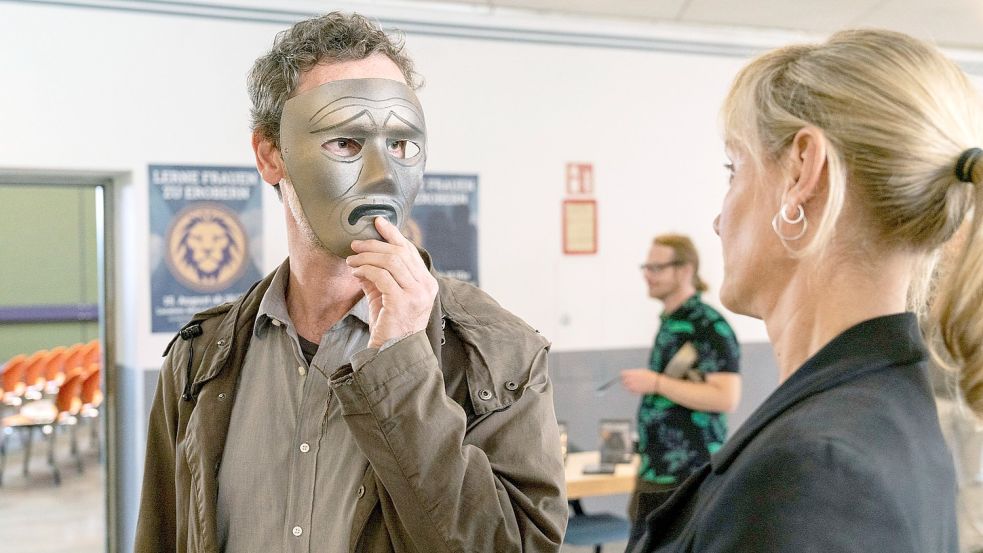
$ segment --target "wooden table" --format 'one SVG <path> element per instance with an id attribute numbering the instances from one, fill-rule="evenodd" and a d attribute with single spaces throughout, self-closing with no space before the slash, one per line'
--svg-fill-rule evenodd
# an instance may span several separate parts
<path id="1" fill-rule="evenodd" d="M 568 499 L 577 499 L 594 496 L 626 494 L 633 492 L 639 463 L 639 455 L 634 455 L 631 463 L 623 463 L 615 464 L 615 474 L 583 474 L 583 467 L 587 465 L 598 464 L 600 460 L 600 451 L 595 451 L 568 453 L 565 467 L 566 485 Z"/>

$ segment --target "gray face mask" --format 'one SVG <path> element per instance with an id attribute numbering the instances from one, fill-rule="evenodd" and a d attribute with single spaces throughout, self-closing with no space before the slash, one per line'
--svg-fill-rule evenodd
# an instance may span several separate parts
<path id="1" fill-rule="evenodd" d="M 403 227 L 422 182 L 425 165 L 425 123 L 422 109 L 413 91 L 401 82 L 387 79 L 353 79 L 330 82 L 287 100 L 282 111 L 280 138 L 282 157 L 303 211 L 315 234 L 330 252 L 341 257 L 352 255 L 351 241 L 357 239 L 381 239 L 373 224 L 375 216 L 383 216 L 399 228 Z"/>

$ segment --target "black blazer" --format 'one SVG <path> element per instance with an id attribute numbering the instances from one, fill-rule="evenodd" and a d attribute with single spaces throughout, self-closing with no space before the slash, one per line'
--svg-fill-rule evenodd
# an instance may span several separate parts
<path id="1" fill-rule="evenodd" d="M 756 411 L 702 469 L 687 479 L 661 507 L 634 528 L 628 552 L 768 553 L 772 552 L 957 553 L 956 488 L 953 462 L 941 434 L 927 368 L 927 354 L 914 315 L 907 313 L 875 318 L 850 328 L 823 348 L 788 379 Z"/>

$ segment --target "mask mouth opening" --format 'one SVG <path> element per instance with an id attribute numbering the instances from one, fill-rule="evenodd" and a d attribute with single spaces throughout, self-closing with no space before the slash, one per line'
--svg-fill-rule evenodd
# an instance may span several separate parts
<path id="1" fill-rule="evenodd" d="M 364 204 L 357 207 L 351 211 L 348 217 L 348 225 L 355 225 L 358 221 L 364 217 L 368 217 L 373 218 L 379 216 L 385 217 L 389 222 L 395 226 L 397 217 L 396 211 L 394 207 L 386 204 Z"/>

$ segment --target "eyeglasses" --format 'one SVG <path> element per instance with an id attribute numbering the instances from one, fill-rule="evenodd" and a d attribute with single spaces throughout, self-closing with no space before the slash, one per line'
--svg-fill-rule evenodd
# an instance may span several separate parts
<path id="1" fill-rule="evenodd" d="M 641 264 L 639 267 L 641 270 L 653 273 L 657 273 L 663 270 L 673 266 L 679 266 L 683 264 L 680 260 L 674 260 L 669 262 L 663 263 L 649 263 Z"/>

